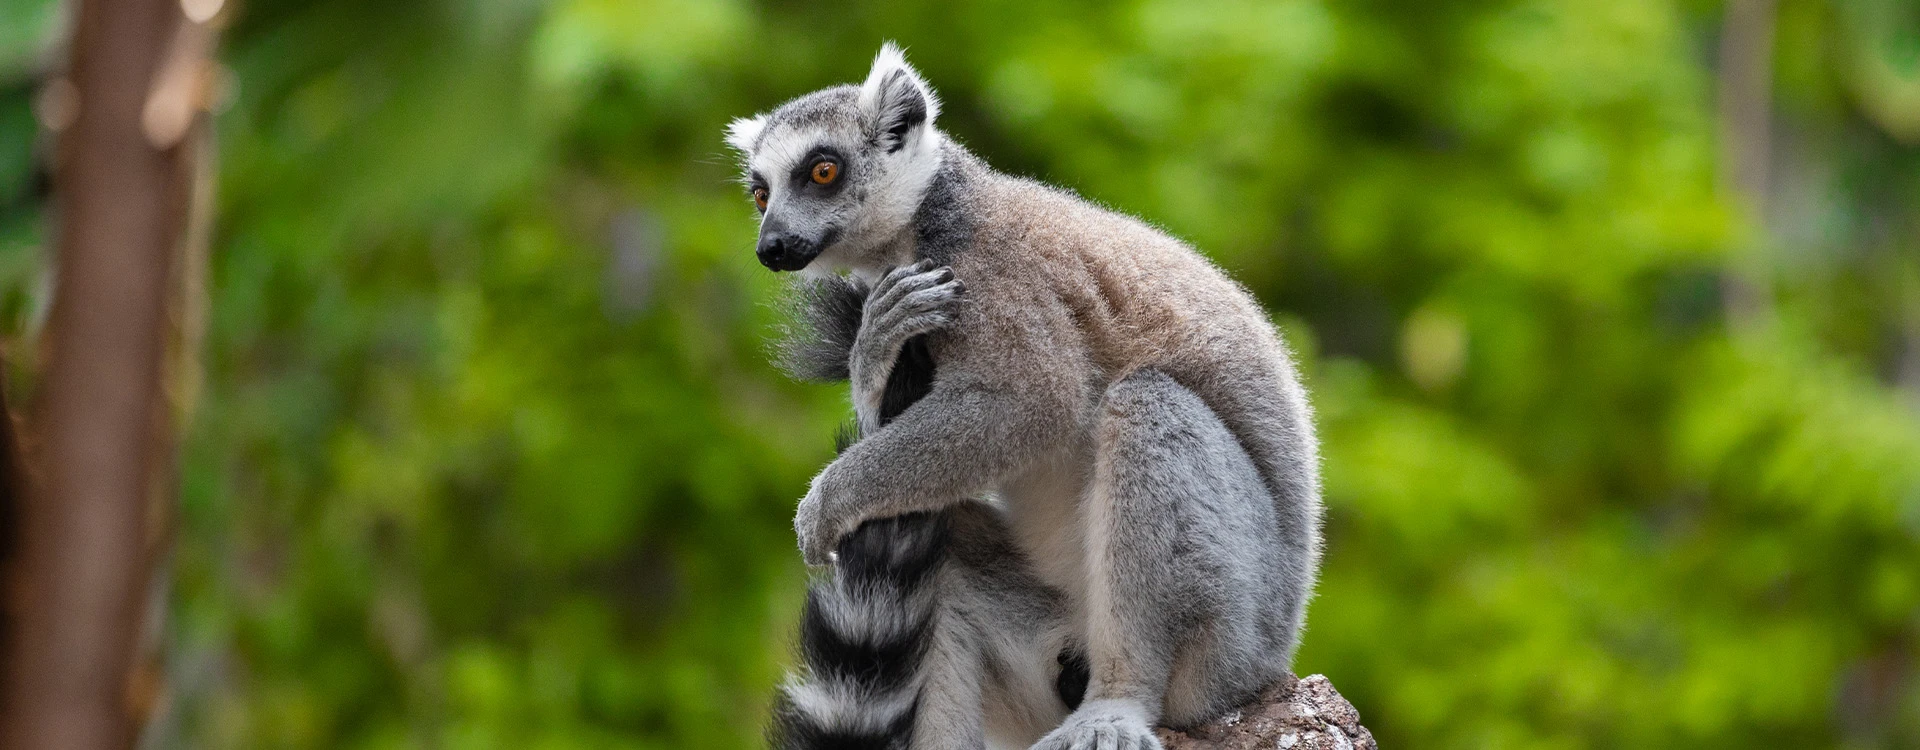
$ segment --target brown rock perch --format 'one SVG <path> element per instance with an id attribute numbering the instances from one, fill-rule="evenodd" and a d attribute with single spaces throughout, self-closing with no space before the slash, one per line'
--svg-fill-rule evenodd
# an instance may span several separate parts
<path id="1" fill-rule="evenodd" d="M 1313 675 L 1304 679 L 1288 678 L 1266 689 L 1252 702 L 1215 720 L 1182 732 L 1165 729 L 1157 730 L 1160 739 L 1168 750 L 1378 750 L 1371 733 L 1360 724 L 1358 711 L 1339 694 L 1324 675 Z"/>

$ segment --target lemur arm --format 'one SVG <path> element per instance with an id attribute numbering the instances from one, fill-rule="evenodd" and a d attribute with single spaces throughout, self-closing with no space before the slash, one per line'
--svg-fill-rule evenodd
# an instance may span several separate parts
<path id="1" fill-rule="evenodd" d="M 932 390 L 885 427 L 868 434 L 817 475 L 796 516 L 796 530 L 808 563 L 823 564 L 834 542 L 866 519 L 940 508 L 991 489 L 1062 447 L 1064 440 L 1078 431 L 1082 403 L 1087 403 L 1083 349 L 1073 339 L 1071 316 L 1054 300 L 995 300 L 969 288 L 970 299 L 953 328 L 935 333 L 937 373 Z M 995 312 L 1021 310 L 1017 317 Z"/>

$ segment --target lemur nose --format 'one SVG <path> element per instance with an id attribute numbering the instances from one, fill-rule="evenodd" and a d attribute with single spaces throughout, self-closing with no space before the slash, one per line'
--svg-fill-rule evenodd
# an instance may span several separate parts
<path id="1" fill-rule="evenodd" d="M 753 253 L 760 261 L 760 265 L 771 265 L 787 252 L 787 239 L 782 236 L 772 236 L 772 238 L 760 238 L 760 246 L 756 247 Z"/>
<path id="2" fill-rule="evenodd" d="M 756 251 L 756 256 L 763 265 L 771 269 L 777 269 L 788 254 L 788 249 L 791 244 L 789 235 L 775 235 L 760 239 Z"/>
<path id="3" fill-rule="evenodd" d="M 758 244 L 755 254 L 763 266 L 775 271 L 795 271 L 805 267 L 813 258 L 812 243 L 792 234 L 786 233 L 774 233 L 762 238 Z"/>

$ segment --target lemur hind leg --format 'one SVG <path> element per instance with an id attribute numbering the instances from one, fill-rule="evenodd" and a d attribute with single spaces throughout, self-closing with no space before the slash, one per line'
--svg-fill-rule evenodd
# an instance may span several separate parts
<path id="1" fill-rule="evenodd" d="M 994 747 L 1026 747 L 1060 722 L 1080 697 L 1060 694 L 1061 680 L 1073 681 L 1071 669 L 1059 659 L 1070 632 L 1066 595 L 1040 581 L 1016 542 L 1000 511 L 984 503 L 968 501 L 947 509 L 952 530 L 948 578 L 943 581 L 941 615 L 942 636 L 966 645 L 973 659 L 964 666 L 979 686 L 980 703 L 973 709 Z"/>
<path id="2" fill-rule="evenodd" d="M 1090 673 L 1085 703 L 1034 747 L 1049 750 L 1159 749 L 1151 728 L 1159 721 L 1177 725 L 1200 721 L 1245 699 L 1285 671 L 1287 655 L 1261 624 L 1279 595 L 1274 578 L 1279 567 L 1276 520 L 1270 496 L 1246 451 L 1200 398 L 1165 374 L 1151 369 L 1133 372 L 1107 388 L 1097 430 L 1095 471 L 1083 508 L 1087 550 L 1086 618 Z"/>

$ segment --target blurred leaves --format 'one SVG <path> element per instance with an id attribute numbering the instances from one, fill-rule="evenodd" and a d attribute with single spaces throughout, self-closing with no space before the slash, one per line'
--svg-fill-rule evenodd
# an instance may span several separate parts
<path id="1" fill-rule="evenodd" d="M 1267 302 L 1302 358 L 1323 435 L 1331 537 L 1298 669 L 1329 674 L 1387 745 L 1416 747 L 1913 746 L 1920 737 L 1920 202 L 1920 156 L 1907 123 L 1920 26 L 1900 1 L 1781 0 L 1777 8 L 1775 189 L 1755 222 L 1720 188 L 1712 111 L 1719 4 L 1670 0 L 858 3 L 830 8 L 728 1 L 258 0 L 243 5 L 225 45 L 238 96 L 223 116 L 207 395 L 186 446 L 171 665 L 177 747 L 743 747 L 756 745 L 767 698 L 784 665 L 802 579 L 789 528 L 792 503 L 828 455 L 845 394 L 786 381 L 766 363 L 779 283 L 749 260 L 753 219 L 719 138 L 724 123 L 816 87 L 859 79 L 880 40 L 898 39 L 945 99 L 942 127 L 1004 169 L 1057 182 L 1193 240 Z M 0 315 L 14 367 L 30 357 L 47 216 L 34 165 L 32 99 L 59 15 L 51 0 L 0 0 Z M 1773 312 L 1758 320 L 1724 320 L 1724 269 L 1763 264 Z"/>

